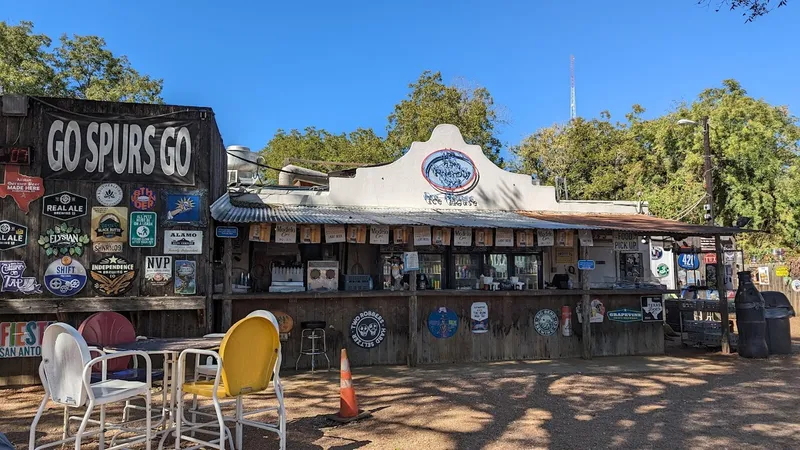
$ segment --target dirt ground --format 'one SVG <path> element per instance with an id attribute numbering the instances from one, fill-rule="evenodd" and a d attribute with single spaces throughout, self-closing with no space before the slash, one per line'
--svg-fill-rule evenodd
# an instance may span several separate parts
<path id="1" fill-rule="evenodd" d="M 338 372 L 286 373 L 284 377 L 289 423 L 288 449 L 417 449 L 648 448 L 683 449 L 739 448 L 800 449 L 800 404 L 797 392 L 800 385 L 800 320 L 793 320 L 795 354 L 788 356 L 774 356 L 766 360 L 746 360 L 734 355 L 710 354 L 699 350 L 683 349 L 669 356 L 521 362 L 463 365 L 438 365 L 415 368 L 397 367 L 354 368 L 354 382 L 361 407 L 372 412 L 374 417 L 346 425 L 335 425 L 324 416 L 338 411 Z M 26 448 L 28 429 L 43 392 L 38 388 L 0 390 L 0 429 L 20 448 Z M 38 430 L 39 443 L 59 437 L 61 410 L 51 406 Z M 249 429 L 245 435 L 245 449 L 278 449 L 276 435 Z M 270 396 L 255 396 L 245 404 L 252 407 L 268 405 Z"/>

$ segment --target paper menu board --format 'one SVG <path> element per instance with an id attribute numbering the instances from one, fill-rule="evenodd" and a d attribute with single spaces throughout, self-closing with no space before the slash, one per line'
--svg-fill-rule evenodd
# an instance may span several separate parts
<path id="1" fill-rule="evenodd" d="M 542 247 L 549 246 L 554 246 L 555 240 L 554 231 L 549 229 L 538 229 L 537 234 L 538 246 Z"/>
<path id="2" fill-rule="evenodd" d="M 425 246 L 432 245 L 431 227 L 427 226 L 413 226 L 414 240 L 414 246 Z"/>
<path id="3" fill-rule="evenodd" d="M 446 228 L 434 227 L 432 234 L 432 245 L 446 245 L 446 246 L 451 244 L 451 228 Z"/>
<path id="4" fill-rule="evenodd" d="M 500 247 L 514 247 L 514 234 L 512 229 L 497 229 L 495 233 L 495 246 Z"/>
<path id="5" fill-rule="evenodd" d="M 574 243 L 573 230 L 559 230 L 555 232 L 555 245 L 561 247 L 573 247 Z"/>
<path id="6" fill-rule="evenodd" d="M 518 230 L 517 233 L 517 246 L 522 248 L 531 247 L 535 247 L 535 242 L 534 234 L 532 230 Z"/>
<path id="7" fill-rule="evenodd" d="M 344 225 L 325 225 L 325 243 L 338 243 L 345 242 L 346 238 L 345 228 Z"/>
<path id="8" fill-rule="evenodd" d="M 389 226 L 379 225 L 370 225 L 370 244 L 389 245 Z"/>
<path id="9" fill-rule="evenodd" d="M 359 244 L 366 243 L 366 233 L 367 235 L 366 225 L 347 225 L 347 237 L 346 239 L 348 243 L 357 243 Z"/>
<path id="10" fill-rule="evenodd" d="M 580 245 L 583 247 L 590 247 L 594 246 L 592 231 L 590 230 L 579 230 L 578 233 Z"/>
<path id="11" fill-rule="evenodd" d="M 475 240 L 475 246 L 493 246 L 493 233 L 492 235 L 493 229 L 479 228 L 474 230 Z"/>
<path id="12" fill-rule="evenodd" d="M 296 224 L 292 223 L 275 223 L 275 243 L 297 243 L 297 233 Z"/>
<path id="13" fill-rule="evenodd" d="M 472 229 L 468 228 L 458 227 L 454 229 L 453 246 L 472 246 Z"/>
<path id="14" fill-rule="evenodd" d="M 271 228 L 273 224 L 267 223 L 255 223 L 250 225 L 250 228 L 248 236 L 250 241 L 257 242 L 270 242 Z"/>
<path id="15" fill-rule="evenodd" d="M 316 244 L 321 243 L 321 226 L 317 224 L 305 224 L 300 226 L 300 243 L 312 244 Z"/>

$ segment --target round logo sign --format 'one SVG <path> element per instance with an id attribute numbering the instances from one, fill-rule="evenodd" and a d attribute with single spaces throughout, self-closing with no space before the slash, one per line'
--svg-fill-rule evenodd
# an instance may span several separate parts
<path id="1" fill-rule="evenodd" d="M 664 251 L 662 247 L 652 247 L 651 250 L 651 259 L 654 260 L 658 260 L 662 258 L 663 257 L 663 253 Z"/>
<path id="2" fill-rule="evenodd" d="M 795 279 L 791 282 L 791 286 L 794 292 L 800 292 L 800 280 L 796 279 Z"/>
<path id="3" fill-rule="evenodd" d="M 52 262 L 45 271 L 44 278 L 44 283 L 46 288 L 55 295 L 65 297 L 75 296 L 85 285 L 87 280 L 86 270 L 77 260 L 68 256 L 64 256 Z"/>
<path id="4" fill-rule="evenodd" d="M 281 311 L 272 311 L 278 321 L 279 325 L 279 333 L 288 333 L 292 331 L 294 323 L 292 317 L 286 313 Z"/>
<path id="5" fill-rule="evenodd" d="M 423 177 L 427 180 L 434 189 L 441 193 L 457 195 L 466 194 L 475 188 L 479 180 L 479 173 L 472 159 L 462 152 L 450 149 L 441 149 L 430 154 L 423 160 L 421 169 Z"/>
<path id="6" fill-rule="evenodd" d="M 437 338 L 451 338 L 456 332 L 459 325 L 459 318 L 455 312 L 445 307 L 440 307 L 430 313 L 428 317 L 428 328 L 432 335 Z"/>
<path id="7" fill-rule="evenodd" d="M 363 311 L 354 317 L 350 326 L 350 332 L 353 342 L 357 345 L 363 348 L 371 348 L 375 347 L 381 343 L 385 337 L 386 331 L 385 322 L 381 315 L 373 311 Z"/>
<path id="8" fill-rule="evenodd" d="M 559 325 L 558 317 L 554 311 L 549 309 L 544 309 L 537 312 L 534 318 L 534 328 L 540 335 L 547 336 L 551 336 L 555 334 Z"/>
<path id="9" fill-rule="evenodd" d="M 122 201 L 123 195 L 122 189 L 118 184 L 112 183 L 104 183 L 99 186 L 96 192 L 96 199 L 102 206 L 111 207 L 118 205 Z"/>
<path id="10" fill-rule="evenodd" d="M 667 277 L 669 274 L 669 267 L 665 264 L 663 263 L 658 265 L 656 270 L 657 272 L 657 276 L 660 278 Z"/>
<path id="11" fill-rule="evenodd" d="M 152 210 L 155 205 L 156 197 L 152 189 L 145 187 L 139 187 L 132 192 L 131 199 L 131 204 L 134 209 L 142 211 L 147 211 Z"/>

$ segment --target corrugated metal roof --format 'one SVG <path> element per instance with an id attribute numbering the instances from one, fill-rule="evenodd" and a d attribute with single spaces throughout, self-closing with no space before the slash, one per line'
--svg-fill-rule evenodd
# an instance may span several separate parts
<path id="1" fill-rule="evenodd" d="M 324 206 L 300 206 L 288 205 L 238 206 L 232 203 L 227 193 L 211 205 L 211 216 L 219 222 L 234 223 L 285 222 L 296 223 L 391 225 L 420 225 L 454 227 L 538 229 L 594 229 L 598 227 L 583 225 L 569 225 L 526 217 L 518 213 L 509 211 L 451 210 L 436 209 L 424 210 L 401 208 L 343 208 Z"/>
<path id="2" fill-rule="evenodd" d="M 757 232 L 757 230 L 750 230 L 731 227 L 722 227 L 692 224 L 640 214 L 613 214 L 591 213 L 560 213 L 521 211 L 520 214 L 533 219 L 559 223 L 570 227 L 587 226 L 598 229 L 621 230 L 636 232 L 644 235 L 699 236 L 732 235 L 744 232 Z"/>

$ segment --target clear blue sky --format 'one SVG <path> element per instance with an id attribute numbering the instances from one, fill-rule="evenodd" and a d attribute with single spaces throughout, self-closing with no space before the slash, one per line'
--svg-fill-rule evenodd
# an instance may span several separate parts
<path id="1" fill-rule="evenodd" d="M 717 86 L 725 78 L 737 78 L 751 94 L 776 104 L 789 105 L 795 115 L 800 104 L 800 36 L 800 0 L 790 0 L 789 5 L 747 25 L 739 13 L 698 6 L 696 0 L 542 1 L 337 1 L 259 2 L 219 1 L 53 2 L 0 0 L 0 21 L 32 20 L 37 30 L 55 37 L 63 33 L 102 35 L 114 53 L 127 55 L 137 70 L 164 79 L 163 97 L 167 103 L 213 107 L 226 143 L 261 148 L 279 128 L 288 129 L 315 126 L 338 132 L 369 126 L 384 136 L 387 117 L 423 70 L 442 71 L 445 81 L 464 80 L 487 87 L 512 123 L 500 129 L 503 142 L 514 144 L 540 127 L 569 119 L 569 54 L 576 56 L 577 111 L 580 116 L 595 117 L 604 109 L 620 120 L 634 102 L 644 105 L 650 117 L 665 112 L 675 101 L 690 100 L 705 87 Z"/>

